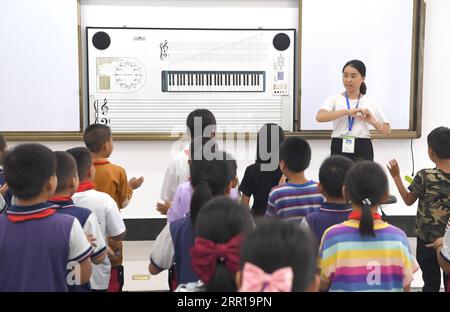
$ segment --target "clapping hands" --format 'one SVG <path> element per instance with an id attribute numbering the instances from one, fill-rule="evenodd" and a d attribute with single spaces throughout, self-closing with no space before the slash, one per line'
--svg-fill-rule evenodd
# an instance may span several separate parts
<path id="1" fill-rule="evenodd" d="M 128 182 L 129 186 L 134 190 L 140 187 L 142 184 L 144 180 L 144 179 L 142 176 L 138 178 L 135 177 L 131 178 Z"/>
<path id="2" fill-rule="evenodd" d="M 163 215 L 167 215 L 167 213 L 170 208 L 172 204 L 172 203 L 168 201 L 164 201 L 164 203 L 158 202 L 156 205 L 156 210 L 160 212 Z"/>

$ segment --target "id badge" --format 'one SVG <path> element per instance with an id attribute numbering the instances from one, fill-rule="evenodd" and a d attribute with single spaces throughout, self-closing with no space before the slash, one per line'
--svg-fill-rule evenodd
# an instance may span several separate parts
<path id="1" fill-rule="evenodd" d="M 355 138 L 350 136 L 346 136 L 342 138 L 342 153 L 348 153 L 353 154 L 355 150 Z"/>

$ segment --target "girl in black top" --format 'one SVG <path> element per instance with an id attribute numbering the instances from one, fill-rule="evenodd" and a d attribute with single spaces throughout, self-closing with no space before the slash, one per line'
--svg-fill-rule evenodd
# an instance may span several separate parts
<path id="1" fill-rule="evenodd" d="M 254 217 L 263 216 L 266 211 L 268 196 L 272 188 L 279 184 L 282 174 L 279 168 L 279 157 L 278 153 L 279 147 L 285 137 L 283 129 L 279 125 L 269 123 L 262 126 L 258 133 L 257 144 L 257 153 L 255 163 L 246 168 L 244 176 L 238 190 L 242 193 L 241 203 L 248 208 L 251 195 L 254 199 L 251 211 Z"/>

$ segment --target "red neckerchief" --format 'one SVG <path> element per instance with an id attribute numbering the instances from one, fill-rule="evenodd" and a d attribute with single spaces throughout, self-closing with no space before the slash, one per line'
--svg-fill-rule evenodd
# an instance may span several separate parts
<path id="1" fill-rule="evenodd" d="M 359 220 L 361 219 L 362 213 L 361 211 L 353 211 L 349 214 L 348 219 L 351 220 L 349 219 Z M 374 220 L 380 220 L 382 219 L 380 215 L 377 213 L 373 213 L 372 215 Z"/>
<path id="2" fill-rule="evenodd" d="M 32 220 L 37 219 L 41 219 L 49 216 L 55 213 L 57 211 L 54 209 L 47 209 L 38 213 L 26 215 L 12 215 L 10 214 L 7 216 L 10 221 L 13 222 L 18 222 Z"/>
<path id="3" fill-rule="evenodd" d="M 73 200 L 70 198 L 72 197 L 66 196 L 63 196 L 59 197 L 53 197 L 48 200 L 48 201 L 53 202 L 65 202 Z"/>
<path id="4" fill-rule="evenodd" d="M 108 161 L 110 160 L 105 159 L 101 159 L 99 160 L 94 160 L 93 163 L 95 165 L 103 165 L 111 163 Z"/>
<path id="5" fill-rule="evenodd" d="M 84 181 L 86 182 L 81 182 L 78 187 L 77 192 L 82 192 L 93 189 L 95 188 L 94 184 L 90 181 Z"/>

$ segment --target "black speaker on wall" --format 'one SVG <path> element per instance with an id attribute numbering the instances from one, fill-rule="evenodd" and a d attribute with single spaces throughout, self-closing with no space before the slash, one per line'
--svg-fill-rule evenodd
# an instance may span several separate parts
<path id="1" fill-rule="evenodd" d="M 111 40 L 110 36 L 105 32 L 101 31 L 96 33 L 95 33 L 92 39 L 92 44 L 93 42 L 94 47 L 100 50 L 104 50 L 108 48 L 110 46 Z"/>
<path id="2" fill-rule="evenodd" d="M 274 36 L 273 43 L 273 45 L 277 51 L 283 51 L 289 48 L 290 44 L 290 39 L 288 35 L 284 33 L 278 33 L 278 34 Z"/>

